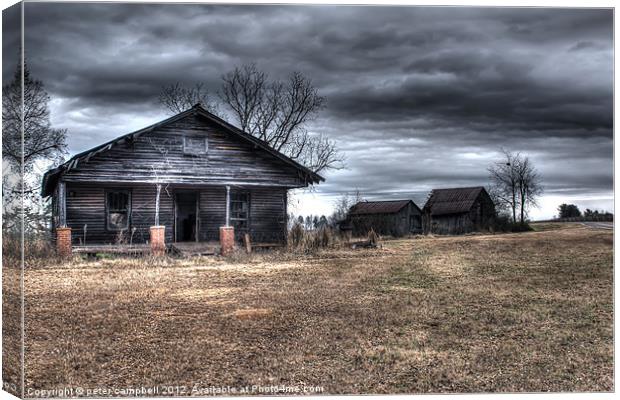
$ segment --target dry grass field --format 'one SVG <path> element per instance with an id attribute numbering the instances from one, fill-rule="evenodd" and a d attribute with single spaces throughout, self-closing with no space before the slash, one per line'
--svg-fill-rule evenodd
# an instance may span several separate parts
<path id="1" fill-rule="evenodd" d="M 517 234 L 422 238 L 386 241 L 380 250 L 332 250 L 301 258 L 270 254 L 224 260 L 215 258 L 156 261 L 125 260 L 75 261 L 70 265 L 32 266 L 26 273 L 26 388 L 45 389 L 66 386 L 94 388 L 176 385 L 191 391 L 192 387 L 264 385 L 321 386 L 325 393 L 518 392 L 565 391 L 613 391 L 613 256 L 611 232 L 592 230 L 576 225 L 544 225 L 536 232 Z"/>

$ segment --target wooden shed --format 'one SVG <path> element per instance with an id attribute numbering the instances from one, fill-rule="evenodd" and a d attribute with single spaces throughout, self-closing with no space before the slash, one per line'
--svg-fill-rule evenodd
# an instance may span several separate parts
<path id="1" fill-rule="evenodd" d="M 367 234 L 372 229 L 377 233 L 382 235 L 403 236 L 412 233 L 422 233 L 422 212 L 418 206 L 411 200 L 396 200 L 392 201 L 361 201 L 350 208 L 347 219 L 352 229 L 354 235 L 358 236 Z"/>
<path id="2" fill-rule="evenodd" d="M 424 217 L 424 232 L 438 234 L 462 234 L 485 229 L 491 224 L 496 214 L 494 204 L 487 191 L 482 187 L 465 187 L 461 188 L 433 189 L 423 209 Z"/>
<path id="3" fill-rule="evenodd" d="M 120 240 L 143 243 L 149 240 L 149 226 L 165 226 L 165 242 L 191 242 L 219 240 L 219 227 L 234 227 L 237 241 L 247 233 L 256 242 L 285 242 L 287 225 L 287 191 L 292 188 L 299 188 L 324 181 L 322 177 L 272 148 L 266 143 L 224 121 L 197 104 L 192 108 L 146 128 L 130 133 L 76 155 L 60 166 L 47 172 L 43 177 L 42 196 L 52 196 L 53 216 L 53 228 L 70 227 L 73 244 L 114 243 Z"/>

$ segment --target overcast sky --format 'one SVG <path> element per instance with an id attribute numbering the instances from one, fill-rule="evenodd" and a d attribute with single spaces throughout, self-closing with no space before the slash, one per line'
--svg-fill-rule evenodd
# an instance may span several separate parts
<path id="1" fill-rule="evenodd" d="M 292 71 L 300 71 L 311 79 L 327 99 L 327 106 L 311 127 L 311 131 L 331 137 L 347 157 L 347 169 L 325 173 L 327 181 L 316 188 L 315 194 L 299 196 L 302 212 L 328 213 L 336 196 L 358 189 L 367 200 L 413 198 L 421 207 L 431 188 L 488 185 L 486 166 L 497 159 L 500 146 L 530 156 L 544 179 L 545 193 L 540 209 L 531 213 L 534 218 L 552 217 L 559 202 L 571 202 L 583 207 L 613 210 L 613 15 L 611 10 L 577 9 L 308 6 L 247 6 L 112 4 L 25 3 L 25 49 L 33 76 L 43 81 L 53 100 L 51 105 L 53 125 L 68 129 L 71 154 L 165 118 L 166 113 L 156 102 L 161 86 L 178 81 L 185 83 L 203 82 L 214 91 L 218 90 L 221 75 L 237 65 L 253 61 L 273 78 L 284 78 Z M 3 80 L 11 78 L 19 36 L 18 25 L 5 15 Z"/>

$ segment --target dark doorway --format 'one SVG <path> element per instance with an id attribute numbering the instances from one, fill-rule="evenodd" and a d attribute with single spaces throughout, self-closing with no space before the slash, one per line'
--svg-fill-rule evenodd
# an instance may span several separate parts
<path id="1" fill-rule="evenodd" d="M 197 201 L 198 197 L 196 192 L 182 192 L 175 194 L 175 207 L 176 211 L 175 226 L 175 242 L 196 241 L 197 215 Z"/>

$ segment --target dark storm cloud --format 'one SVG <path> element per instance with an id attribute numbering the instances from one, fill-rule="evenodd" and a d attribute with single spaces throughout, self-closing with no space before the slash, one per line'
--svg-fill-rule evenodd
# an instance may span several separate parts
<path id="1" fill-rule="evenodd" d="M 2 15 L 3 33 L 2 45 L 3 65 L 3 79 L 5 83 L 11 78 L 20 57 L 21 39 L 21 4 L 18 3 L 4 10 Z"/>
<path id="2" fill-rule="evenodd" d="M 486 167 L 498 157 L 499 146 L 529 154 L 543 174 L 548 193 L 610 193 L 612 188 L 613 18 L 612 10 L 584 9 L 337 6 L 240 6 L 210 5 L 26 3 L 26 54 L 34 75 L 43 80 L 53 99 L 54 124 L 69 128 L 71 151 L 78 151 L 161 118 L 166 114 L 155 105 L 160 86 L 179 81 L 184 83 L 205 82 L 212 91 L 218 90 L 221 75 L 236 65 L 252 61 L 279 80 L 296 69 L 311 77 L 327 100 L 327 107 L 311 128 L 336 140 L 347 156 L 348 169 L 328 174 L 328 181 L 317 190 L 331 196 L 358 188 L 370 198 L 412 196 L 421 202 L 432 187 L 487 184 Z M 5 61 L 4 80 L 12 75 Z"/>

